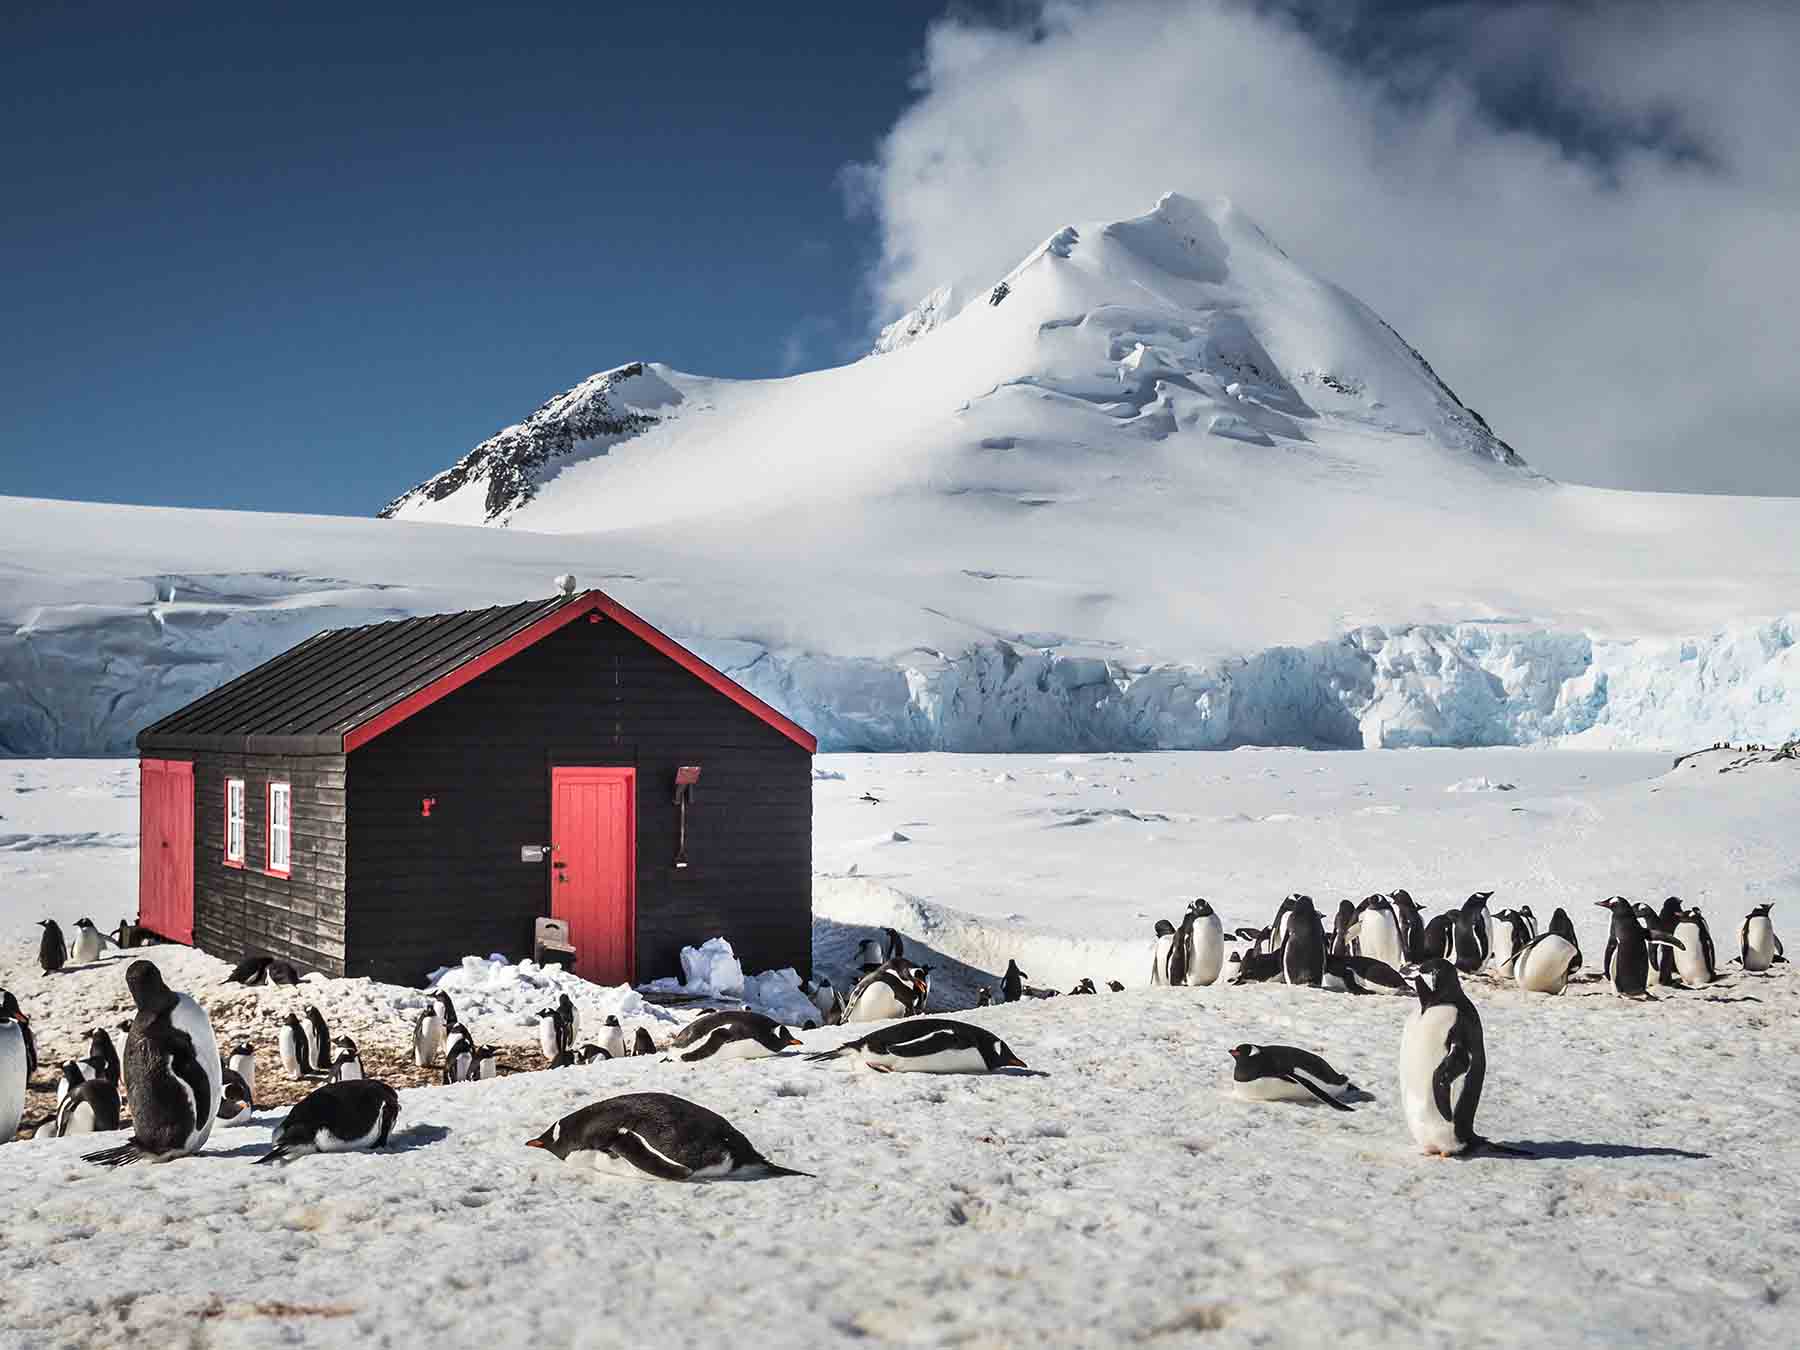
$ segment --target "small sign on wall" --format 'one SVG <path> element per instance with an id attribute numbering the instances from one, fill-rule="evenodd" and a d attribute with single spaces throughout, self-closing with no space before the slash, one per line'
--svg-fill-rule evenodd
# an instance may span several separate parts
<path id="1" fill-rule="evenodd" d="M 546 857 L 547 846 L 540 844 L 526 844 L 521 846 L 520 856 L 523 863 L 542 863 Z"/>

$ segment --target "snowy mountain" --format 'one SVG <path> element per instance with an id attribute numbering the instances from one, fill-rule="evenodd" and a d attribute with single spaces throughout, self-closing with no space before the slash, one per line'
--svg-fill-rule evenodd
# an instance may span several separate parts
<path id="1" fill-rule="evenodd" d="M 1238 210 L 1169 196 L 1141 218 L 1059 228 L 1012 272 L 958 307 L 940 292 L 855 364 L 773 381 L 714 380 L 643 361 L 592 376 L 394 502 L 381 522 L 0 500 L 0 753 L 84 753 L 127 748 L 136 728 L 252 662 L 329 625 L 548 594 L 561 572 L 607 589 L 819 734 L 826 748 L 1043 750 L 1279 744 L 1386 745 L 1567 743 L 1683 748 L 1724 738 L 1778 741 L 1800 730 L 1800 574 L 1791 501 L 1615 492 L 1556 483 L 1532 471 L 1368 306 L 1298 267 Z"/>

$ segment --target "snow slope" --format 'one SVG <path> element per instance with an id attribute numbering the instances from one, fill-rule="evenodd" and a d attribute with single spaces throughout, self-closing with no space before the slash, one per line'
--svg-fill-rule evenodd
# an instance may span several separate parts
<path id="1" fill-rule="evenodd" d="M 1532 472 L 1371 309 L 1291 261 L 1238 210 L 1169 196 L 1142 218 L 1065 227 L 983 295 L 935 294 L 865 359 L 841 368 L 763 382 L 703 378 L 644 361 L 593 375 L 391 504 L 385 523 L 0 501 L 0 753 L 123 751 L 136 728 L 217 680 L 324 626 L 542 594 L 561 571 L 609 589 L 816 732 L 828 748 L 1018 750 L 1233 746 L 1581 743 L 1679 748 L 1720 739 L 1779 740 L 1800 730 L 1800 566 L 1792 501 L 1611 492 L 1554 483 Z"/>

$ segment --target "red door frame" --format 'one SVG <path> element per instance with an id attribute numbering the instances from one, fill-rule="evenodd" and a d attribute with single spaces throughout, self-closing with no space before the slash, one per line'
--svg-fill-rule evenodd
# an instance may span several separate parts
<path id="1" fill-rule="evenodd" d="M 160 937 L 191 945 L 194 936 L 194 767 L 191 761 L 150 759 L 140 760 L 139 923 Z"/>
<path id="2" fill-rule="evenodd" d="M 625 819 L 624 898 L 625 920 L 625 983 L 635 983 L 637 968 L 636 839 L 637 832 L 636 767 L 623 766 L 555 765 L 550 770 L 550 816 L 551 864 L 548 879 L 550 916 L 570 920 L 571 938 L 577 945 L 577 974 L 592 979 L 593 962 L 583 960 L 581 953 L 581 920 L 567 911 L 561 902 L 561 888 L 572 883 L 559 882 L 557 863 L 568 861 L 561 857 L 557 826 L 558 787 L 563 784 L 594 783 L 622 783 L 624 787 Z"/>

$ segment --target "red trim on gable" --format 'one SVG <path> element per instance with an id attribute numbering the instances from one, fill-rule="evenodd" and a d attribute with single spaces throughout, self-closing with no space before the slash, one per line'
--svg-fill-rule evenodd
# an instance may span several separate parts
<path id="1" fill-rule="evenodd" d="M 599 591 L 590 591 L 581 599 L 563 607 L 413 693 L 344 734 L 344 753 L 354 751 L 451 693 L 585 615 L 605 615 L 811 754 L 817 751 L 816 737 L 631 611 Z"/>

